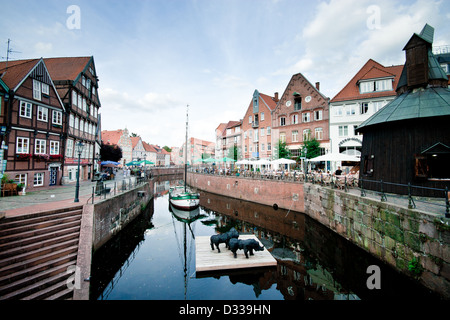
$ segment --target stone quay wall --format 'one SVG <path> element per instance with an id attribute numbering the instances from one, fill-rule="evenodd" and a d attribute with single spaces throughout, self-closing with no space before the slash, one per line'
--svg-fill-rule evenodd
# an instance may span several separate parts
<path id="1" fill-rule="evenodd" d="M 152 167 L 151 170 L 152 176 L 175 175 L 184 174 L 184 167 Z"/>
<path id="2" fill-rule="evenodd" d="M 153 178 L 146 183 L 131 190 L 124 192 L 100 202 L 91 205 L 93 208 L 93 235 L 92 246 L 95 251 L 113 237 L 124 227 L 137 216 L 141 213 L 141 211 L 149 202 L 153 197 L 154 185 Z"/>
<path id="3" fill-rule="evenodd" d="M 348 193 L 337 189 L 309 183 L 298 183 L 278 181 L 248 179 L 230 176 L 215 176 L 189 172 L 188 177 L 188 184 L 201 190 L 226 196 L 272 206 L 275 203 L 281 208 L 304 213 L 403 273 L 415 278 L 425 286 L 440 294 L 446 299 L 450 299 L 450 231 L 448 226 L 442 222 L 444 216 L 406 208 L 399 205 L 375 200 Z"/>

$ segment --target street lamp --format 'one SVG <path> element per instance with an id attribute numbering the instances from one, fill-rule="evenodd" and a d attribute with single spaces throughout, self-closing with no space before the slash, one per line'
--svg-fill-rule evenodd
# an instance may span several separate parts
<path id="1" fill-rule="evenodd" d="M 80 141 L 76 144 L 76 150 L 78 154 L 78 168 L 76 176 L 77 180 L 76 182 L 75 197 L 74 202 L 79 202 L 79 190 L 80 186 L 79 182 L 80 178 L 80 159 L 84 148 L 84 144 Z"/>

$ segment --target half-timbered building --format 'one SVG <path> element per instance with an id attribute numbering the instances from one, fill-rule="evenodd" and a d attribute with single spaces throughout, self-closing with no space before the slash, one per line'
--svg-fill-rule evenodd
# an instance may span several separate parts
<path id="1" fill-rule="evenodd" d="M 63 152 L 65 143 L 65 108 L 49 73 L 45 61 L 41 59 L 23 60 L 0 62 L 0 76 L 4 93 L 2 99 L 2 106 L 0 118 L 0 124 L 3 129 L 1 137 L 5 151 L 4 158 L 6 165 L 4 172 L 9 179 L 25 185 L 26 191 L 30 191 L 60 184 L 62 175 Z"/>
<path id="2" fill-rule="evenodd" d="M 98 79 L 93 56 L 85 57 L 73 57 L 51 58 L 45 59 L 46 64 L 60 96 L 65 106 L 67 112 L 66 123 L 66 128 L 67 142 L 65 146 L 64 175 L 64 182 L 68 182 L 75 181 L 78 161 L 78 154 L 76 150 L 76 144 L 81 141 L 84 146 L 83 151 L 80 156 L 80 180 L 88 180 L 92 178 L 97 168 L 101 142 L 99 126 L 99 109 L 101 106 L 98 93 Z"/>

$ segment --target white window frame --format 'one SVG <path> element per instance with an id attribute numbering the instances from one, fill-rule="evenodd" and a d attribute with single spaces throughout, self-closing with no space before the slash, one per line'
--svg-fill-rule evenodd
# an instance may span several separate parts
<path id="1" fill-rule="evenodd" d="M 73 156 L 73 152 L 74 140 L 70 139 L 67 140 L 66 151 L 66 155 L 68 158 L 72 158 Z"/>
<path id="2" fill-rule="evenodd" d="M 78 95 L 76 91 L 74 89 L 72 92 L 72 103 L 74 106 L 78 106 Z"/>
<path id="3" fill-rule="evenodd" d="M 322 110 L 318 110 L 314 111 L 314 119 L 315 121 L 319 121 L 323 119 L 323 114 Z"/>
<path id="4" fill-rule="evenodd" d="M 303 141 L 307 141 L 311 140 L 311 129 L 304 129 L 303 132 Z"/>
<path id="5" fill-rule="evenodd" d="M 33 79 L 33 99 L 41 101 L 41 83 L 38 81 Z"/>
<path id="6" fill-rule="evenodd" d="M 45 154 L 46 152 L 46 142 L 48 141 L 41 139 L 35 139 L 35 144 L 34 153 L 37 154 Z"/>
<path id="7" fill-rule="evenodd" d="M 298 142 L 298 130 L 293 130 L 292 133 L 292 142 Z"/>
<path id="8" fill-rule="evenodd" d="M 42 106 L 38 106 L 37 109 L 37 118 L 39 121 L 48 122 L 48 108 Z"/>
<path id="9" fill-rule="evenodd" d="M 16 142 L 16 154 L 28 154 L 29 152 L 29 138 L 21 137 L 17 137 Z"/>
<path id="10" fill-rule="evenodd" d="M 43 186 L 44 184 L 44 180 L 45 176 L 43 172 L 37 172 L 39 173 L 35 173 L 34 176 L 33 185 L 36 186 Z"/>
<path id="11" fill-rule="evenodd" d="M 280 126 L 286 126 L 286 117 L 280 117 Z"/>
<path id="12" fill-rule="evenodd" d="M 20 100 L 20 110 L 19 114 L 21 118 L 22 117 L 31 119 L 32 117 L 32 104 L 28 102 Z"/>
<path id="13" fill-rule="evenodd" d="M 61 111 L 53 110 L 52 113 L 52 122 L 53 124 L 62 125 L 62 113 Z"/>
<path id="14" fill-rule="evenodd" d="M 320 128 L 315 128 L 315 139 L 318 140 L 323 140 L 323 128 L 319 127 Z"/>
<path id="15" fill-rule="evenodd" d="M 50 143 L 50 155 L 59 155 L 60 153 L 59 154 L 60 145 L 59 141 L 55 141 L 51 140 Z"/>
<path id="16" fill-rule="evenodd" d="M 50 94 L 49 85 L 45 83 L 41 83 L 41 90 L 42 94 L 48 95 Z"/>
<path id="17" fill-rule="evenodd" d="M 304 113 L 302 113 L 302 122 L 305 123 L 306 123 L 310 122 L 310 113 L 308 112 Z"/>

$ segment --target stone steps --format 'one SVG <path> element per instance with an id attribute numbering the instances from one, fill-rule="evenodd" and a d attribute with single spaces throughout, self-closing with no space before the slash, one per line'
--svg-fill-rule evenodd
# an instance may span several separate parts
<path id="1" fill-rule="evenodd" d="M 67 271 L 70 266 L 76 265 L 82 210 L 82 205 L 77 207 L 67 208 L 3 219 L 0 222 L 0 300 L 17 299 L 29 300 L 42 299 L 71 299 L 73 292 L 66 283 L 73 274 Z"/>

